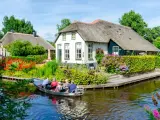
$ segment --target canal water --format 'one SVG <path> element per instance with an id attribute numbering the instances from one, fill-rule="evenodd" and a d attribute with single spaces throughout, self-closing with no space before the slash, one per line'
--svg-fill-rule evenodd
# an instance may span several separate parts
<path id="1" fill-rule="evenodd" d="M 98 120 L 149 120 L 149 116 L 145 110 L 143 105 L 148 105 L 152 110 L 158 108 L 160 108 L 160 102 L 157 107 L 152 103 L 152 99 L 151 97 L 155 92 L 159 92 L 160 94 L 160 80 L 150 80 L 152 81 L 147 81 L 128 86 L 119 88 L 118 90 L 109 89 L 87 90 L 84 95 L 84 96 L 78 98 L 58 97 L 53 96 L 49 96 L 37 91 L 32 95 L 32 98 L 30 102 L 32 106 L 26 111 L 28 115 L 25 119 L 28 120 L 62 120 L 69 119 L 74 120 L 76 119 L 81 120 L 85 119 Z"/>

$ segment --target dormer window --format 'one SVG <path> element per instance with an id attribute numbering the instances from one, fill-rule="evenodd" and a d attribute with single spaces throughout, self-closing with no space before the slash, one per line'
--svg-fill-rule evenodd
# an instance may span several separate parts
<path id="1" fill-rule="evenodd" d="M 66 33 L 63 33 L 62 36 L 62 40 L 64 40 L 65 42 L 66 38 Z"/>
<path id="2" fill-rule="evenodd" d="M 72 32 L 72 34 L 71 39 L 74 40 L 76 39 L 76 32 Z"/>

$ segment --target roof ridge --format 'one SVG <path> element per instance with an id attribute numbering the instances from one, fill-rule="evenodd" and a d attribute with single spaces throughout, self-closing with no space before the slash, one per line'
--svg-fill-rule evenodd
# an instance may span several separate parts
<path id="1" fill-rule="evenodd" d="M 131 29 L 131 27 L 126 26 L 118 24 L 108 21 L 100 19 L 98 19 L 99 21 L 95 23 L 95 24 L 102 21 L 105 22 L 115 25 L 126 28 Z"/>
<path id="2" fill-rule="evenodd" d="M 29 35 L 33 36 L 33 34 L 22 33 L 18 32 L 8 32 L 6 33 L 17 34 L 25 35 Z M 37 35 L 36 37 L 41 37 Z"/>
<path id="3" fill-rule="evenodd" d="M 88 23 L 80 21 L 76 21 L 71 24 L 73 24 L 80 23 L 90 25 L 94 25 L 100 22 L 106 22 L 110 24 L 116 25 L 122 27 L 129 29 L 133 29 L 130 27 L 118 24 L 108 21 L 100 19 L 97 19 L 95 20 L 90 23 Z"/>

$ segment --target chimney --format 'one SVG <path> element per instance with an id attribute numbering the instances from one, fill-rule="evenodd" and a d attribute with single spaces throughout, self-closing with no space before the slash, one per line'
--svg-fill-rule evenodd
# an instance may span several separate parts
<path id="1" fill-rule="evenodd" d="M 36 37 L 37 37 L 36 32 L 37 31 L 33 31 L 33 36 Z"/>

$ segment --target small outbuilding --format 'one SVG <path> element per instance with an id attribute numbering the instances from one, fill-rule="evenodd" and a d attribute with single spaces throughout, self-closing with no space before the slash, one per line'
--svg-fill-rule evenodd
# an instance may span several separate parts
<path id="1" fill-rule="evenodd" d="M 32 43 L 32 45 L 38 45 L 43 46 L 46 50 L 47 52 L 48 50 L 48 58 L 50 61 L 51 57 L 51 52 L 55 53 L 53 52 L 55 52 L 55 48 L 48 42 L 46 41 L 41 37 L 37 35 L 36 34 L 35 32 L 32 34 L 16 33 L 17 32 L 7 32 L 1 40 L 0 42 L 1 46 L 0 44 L 1 48 L 1 52 L 0 52 L 2 55 L 3 51 L 3 46 L 5 46 L 16 40 L 19 40 L 28 41 Z"/>

